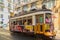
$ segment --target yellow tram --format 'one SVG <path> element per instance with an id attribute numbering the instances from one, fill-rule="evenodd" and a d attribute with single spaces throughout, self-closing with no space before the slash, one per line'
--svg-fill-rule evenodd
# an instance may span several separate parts
<path id="1" fill-rule="evenodd" d="M 16 17 L 10 18 L 10 31 L 16 31 L 26 33 L 32 34 L 37 35 L 35 34 L 42 35 L 49 37 L 54 37 L 56 35 L 54 31 L 54 27 L 52 18 L 52 14 L 53 12 L 51 10 L 47 9 L 39 9 L 41 10 L 37 10 L 26 13 L 28 14 L 18 16 Z"/>

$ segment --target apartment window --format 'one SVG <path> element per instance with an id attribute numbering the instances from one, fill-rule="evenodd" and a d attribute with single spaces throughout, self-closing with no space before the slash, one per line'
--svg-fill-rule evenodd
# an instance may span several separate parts
<path id="1" fill-rule="evenodd" d="M 10 7 L 10 3 L 9 2 L 8 7 Z"/>
<path id="2" fill-rule="evenodd" d="M 20 4 L 20 0 L 18 0 L 18 4 Z"/>
<path id="3" fill-rule="evenodd" d="M 26 11 L 28 10 L 28 6 L 26 4 L 24 7 L 23 5 L 23 10 Z"/>
<path id="4" fill-rule="evenodd" d="M 17 8 L 17 12 L 20 13 L 21 12 L 21 8 L 19 8 L 21 7 Z"/>
<path id="5" fill-rule="evenodd" d="M 51 1 L 47 3 L 47 7 L 50 8 L 52 8 L 53 7 L 55 2 L 53 1 Z"/>
<path id="6" fill-rule="evenodd" d="M 0 11 L 4 11 L 3 10 L 2 4 L 3 6 L 3 0 L 0 0 Z"/>
<path id="7" fill-rule="evenodd" d="M 0 11 L 3 11 L 3 7 L 0 7 Z"/>
<path id="8" fill-rule="evenodd" d="M 3 14 L 0 14 L 0 18 L 3 18 Z"/>
<path id="9" fill-rule="evenodd" d="M 8 19 L 10 19 L 10 16 L 8 14 Z"/>
<path id="10" fill-rule="evenodd" d="M 0 2 L 3 2 L 3 0 L 0 0 Z"/>
<path id="11" fill-rule="evenodd" d="M 31 9 L 35 9 L 36 7 L 36 3 L 32 3 L 31 8 Z"/>
<path id="12" fill-rule="evenodd" d="M 8 12 L 10 12 L 11 9 L 11 4 L 10 4 L 12 1 L 11 0 L 8 0 L 9 3 L 8 3 Z M 14 1 L 14 0 L 13 0 Z"/>
<path id="13" fill-rule="evenodd" d="M 0 20 L 0 24 L 3 24 L 2 20 L 1 22 Z"/>
<path id="14" fill-rule="evenodd" d="M 8 5 L 8 12 L 10 12 L 11 6 L 9 2 Z"/>
<path id="15" fill-rule="evenodd" d="M 54 6 L 55 2 L 55 0 L 45 0 L 47 1 L 43 1 L 43 6 L 45 4 L 47 8 L 52 8 Z"/>
<path id="16" fill-rule="evenodd" d="M 17 10 L 18 12 L 20 9 L 20 7 L 18 7 Z"/>
<path id="17" fill-rule="evenodd" d="M 15 3 L 15 0 L 13 0 L 13 3 Z"/>
<path id="18" fill-rule="evenodd" d="M 24 0 L 24 2 L 28 2 L 28 0 Z"/>

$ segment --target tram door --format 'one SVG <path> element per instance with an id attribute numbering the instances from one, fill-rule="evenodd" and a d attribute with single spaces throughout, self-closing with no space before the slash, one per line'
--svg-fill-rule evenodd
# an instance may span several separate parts
<path id="1" fill-rule="evenodd" d="M 37 23 L 36 28 L 36 33 L 38 34 L 42 34 L 43 32 L 43 27 L 44 19 L 44 15 L 42 14 L 38 15 L 36 15 L 36 25 Z"/>
<path id="2" fill-rule="evenodd" d="M 53 31 L 54 27 L 53 26 L 51 15 L 51 13 L 46 13 L 45 16 L 45 25 L 46 23 L 45 31 Z"/>

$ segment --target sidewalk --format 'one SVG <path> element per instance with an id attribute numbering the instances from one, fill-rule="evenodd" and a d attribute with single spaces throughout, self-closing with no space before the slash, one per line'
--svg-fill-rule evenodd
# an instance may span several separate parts
<path id="1" fill-rule="evenodd" d="M 8 30 L 9 30 L 9 26 L 5 27 L 3 27 L 3 29 Z"/>
<path id="2" fill-rule="evenodd" d="M 55 39 L 60 40 L 60 30 L 58 30 L 56 35 Z"/>
<path id="3" fill-rule="evenodd" d="M 2 30 L 10 32 L 9 29 L 5 28 L 0 28 Z"/>

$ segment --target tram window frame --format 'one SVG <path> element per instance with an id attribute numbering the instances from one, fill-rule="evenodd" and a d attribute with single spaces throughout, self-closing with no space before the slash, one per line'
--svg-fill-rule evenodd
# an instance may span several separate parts
<path id="1" fill-rule="evenodd" d="M 23 25 L 25 25 L 26 19 L 23 19 Z"/>
<path id="2" fill-rule="evenodd" d="M 51 18 L 51 22 L 52 24 L 52 19 L 51 15 L 53 14 L 49 13 L 46 13 L 45 16 L 46 14 L 45 19 L 45 24 L 46 22 L 46 17 Z"/>
<path id="3" fill-rule="evenodd" d="M 45 31 L 46 32 L 51 32 L 49 31 L 54 29 L 55 28 L 51 29 L 52 26 L 50 25 L 54 22 L 52 22 L 52 16 L 51 18 L 52 14 L 50 13 L 46 13 L 45 16 L 46 14 L 45 18 L 45 22 L 47 25 Z M 47 23 L 46 20 L 46 15 L 48 17 L 49 21 Z"/>
<path id="4" fill-rule="evenodd" d="M 23 25 L 22 20 L 19 20 L 19 25 Z"/>
<path id="5" fill-rule="evenodd" d="M 44 16 L 40 16 L 39 19 L 41 24 L 42 23 L 44 23 Z M 41 17 L 42 19 L 40 19 Z M 42 22 L 40 21 L 42 20 Z"/>
<path id="6" fill-rule="evenodd" d="M 28 25 L 32 25 L 32 18 L 30 19 L 28 19 Z M 29 21 L 30 21 L 30 22 L 29 23 Z"/>
<path id="7" fill-rule="evenodd" d="M 31 19 L 31 24 L 32 26 L 32 16 L 27 16 L 29 17 L 24 17 L 23 20 L 23 25 L 29 25 L 30 23 L 29 24 L 28 20 Z M 25 24 L 25 22 L 26 22 L 26 23 Z"/>
<path id="8" fill-rule="evenodd" d="M 23 24 L 22 20 L 23 22 L 22 18 L 18 18 L 17 21 L 17 22 L 19 25 L 23 25 Z"/>
<path id="9" fill-rule="evenodd" d="M 39 14 L 41 15 L 36 15 L 36 23 L 42 23 L 40 24 L 44 23 L 44 18 L 44 14 Z M 40 22 L 40 17 L 42 17 L 43 18 L 43 22 Z"/>
<path id="10" fill-rule="evenodd" d="M 13 21 L 13 24 L 16 25 L 17 24 L 16 21 Z"/>

